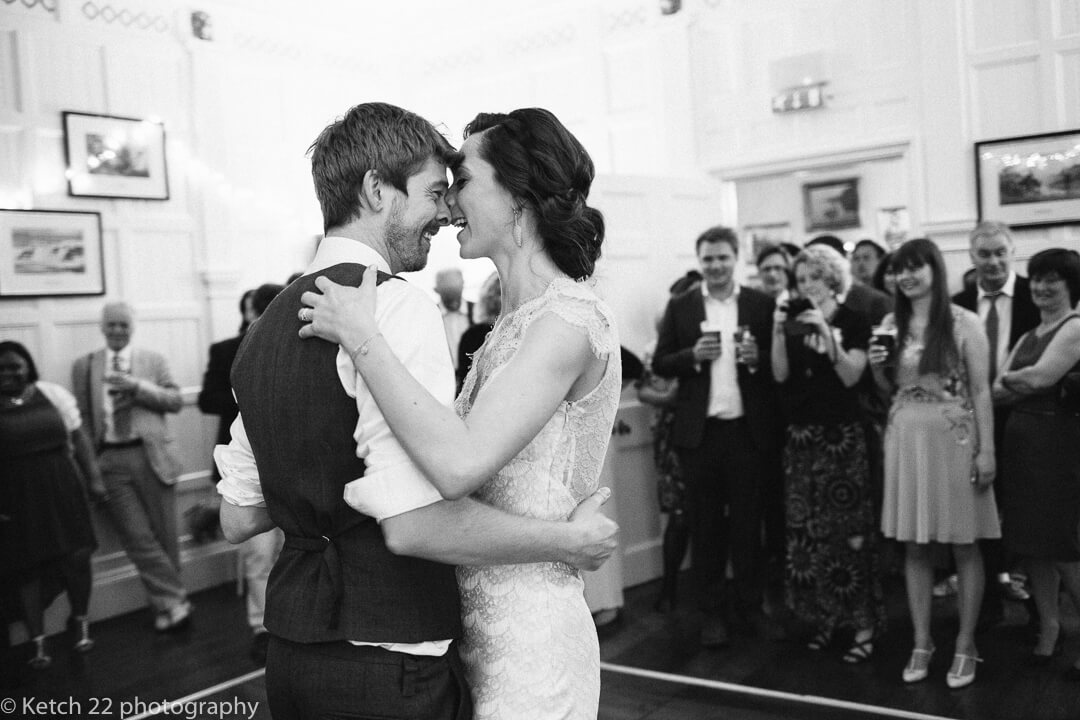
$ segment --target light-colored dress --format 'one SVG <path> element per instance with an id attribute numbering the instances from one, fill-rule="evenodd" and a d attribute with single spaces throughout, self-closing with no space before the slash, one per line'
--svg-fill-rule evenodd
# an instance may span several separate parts
<path id="1" fill-rule="evenodd" d="M 592 619 L 584 599 L 582 578 L 576 569 L 560 562 L 457 568 L 462 604 L 463 631 L 462 654 L 474 700 L 476 720 L 597 718 L 600 680 L 598 641 Z M 477 392 L 505 366 L 519 348 L 532 322 L 551 313 L 586 334 L 595 356 L 609 360 L 603 378 L 593 390 L 576 402 L 563 402 L 534 439 L 474 495 L 480 500 L 512 514 L 550 520 L 565 520 L 578 503 L 596 490 L 619 401 L 621 378 L 619 343 L 611 311 L 587 285 L 560 278 L 552 282 L 543 294 L 499 318 L 474 360 L 455 407 L 460 416 L 467 417 Z"/>
<path id="2" fill-rule="evenodd" d="M 967 333 L 982 331 L 978 316 L 953 305 L 954 333 L 961 360 L 945 374 L 919 374 L 919 364 L 924 348 L 922 340 L 909 335 L 898 356 L 895 381 L 897 388 L 890 410 L 884 440 L 884 494 L 881 526 L 884 535 L 904 542 L 966 544 L 982 538 L 999 538 L 1001 534 L 994 494 L 990 489 L 980 489 L 973 481 L 977 434 L 972 402 L 969 396 L 968 369 L 963 359 Z"/>

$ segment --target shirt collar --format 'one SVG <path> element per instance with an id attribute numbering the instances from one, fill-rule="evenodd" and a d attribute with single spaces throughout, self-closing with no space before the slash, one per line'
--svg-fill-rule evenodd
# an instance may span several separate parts
<path id="1" fill-rule="evenodd" d="M 992 295 L 1004 295 L 1012 298 L 1014 295 L 1015 285 L 1017 276 L 1015 271 L 1011 271 L 1006 281 L 1000 290 L 995 293 L 988 293 L 980 286 L 978 286 L 978 299 L 989 297 Z"/>
<path id="2" fill-rule="evenodd" d="M 365 265 L 373 265 L 379 270 L 386 273 L 390 273 L 389 263 L 375 250 L 362 242 L 338 236 L 326 236 L 320 243 L 314 258 L 306 270 L 305 274 L 314 273 L 342 263 L 353 263 Z"/>
<path id="3" fill-rule="evenodd" d="M 700 285 L 703 298 L 707 300 L 711 299 L 717 302 L 731 302 L 738 299 L 740 292 L 740 285 L 737 283 L 734 284 L 734 288 L 731 295 L 727 299 L 722 301 L 711 297 L 709 292 L 707 282 L 702 281 Z"/>
<path id="4" fill-rule="evenodd" d="M 132 349 L 130 343 L 118 351 L 114 351 L 110 348 L 106 348 L 106 358 L 110 366 L 115 356 L 118 356 L 126 367 L 130 367 Z"/>

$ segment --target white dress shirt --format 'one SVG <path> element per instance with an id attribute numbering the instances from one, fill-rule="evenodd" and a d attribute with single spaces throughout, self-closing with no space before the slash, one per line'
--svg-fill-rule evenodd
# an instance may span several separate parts
<path id="1" fill-rule="evenodd" d="M 336 360 L 339 379 L 346 394 L 355 398 L 359 417 L 354 435 L 357 456 L 365 461 L 365 475 L 346 484 L 343 498 L 351 507 L 379 521 L 438 502 L 443 498 L 411 460 L 394 436 L 344 348 L 339 348 Z M 408 282 L 393 280 L 378 286 L 375 317 L 379 330 L 397 357 L 420 384 L 441 403 L 449 407 L 453 400 L 455 378 L 447 351 L 441 315 L 428 295 Z M 226 501 L 239 506 L 265 506 L 257 469 L 241 413 L 231 426 L 232 442 L 215 448 L 214 457 L 222 477 L 216 488 Z M 314 259 L 304 274 L 310 274 L 341 263 L 372 265 L 387 273 L 389 265 L 376 251 L 356 241 L 332 236 L 322 239 Z M 449 639 L 415 644 L 376 643 L 386 649 L 417 655 L 443 655 L 449 645 Z"/>
<path id="2" fill-rule="evenodd" d="M 1013 300 L 1017 276 L 1015 272 L 1010 272 L 1009 276 L 996 297 L 996 307 L 998 315 L 998 326 L 997 347 L 993 349 L 997 359 L 996 368 L 1003 369 L 1009 353 L 1009 341 L 1011 334 Z M 991 297 L 979 286 L 978 291 L 978 315 L 985 328 L 986 319 L 991 305 Z"/>
<path id="3" fill-rule="evenodd" d="M 440 306 L 447 343 L 454 369 L 458 370 L 458 356 L 461 337 L 472 324 L 468 315 L 460 309 L 452 311 Z"/>
<path id="4" fill-rule="evenodd" d="M 738 383 L 734 335 L 738 327 L 738 304 L 739 287 L 737 284 L 729 297 L 723 300 L 714 299 L 709 293 L 707 283 L 702 283 L 701 287 L 703 295 L 706 319 L 709 325 L 720 327 L 722 351 L 720 357 L 710 363 L 710 394 L 707 416 L 726 420 L 742 418 L 744 410 Z"/>

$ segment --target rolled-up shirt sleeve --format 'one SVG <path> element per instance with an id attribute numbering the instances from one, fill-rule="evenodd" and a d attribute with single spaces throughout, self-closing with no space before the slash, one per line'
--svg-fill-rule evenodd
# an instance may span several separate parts
<path id="1" fill-rule="evenodd" d="M 373 398 L 355 369 L 346 349 L 340 347 L 337 358 L 339 377 L 347 393 L 356 398 L 359 418 L 354 436 L 357 443 L 357 456 L 365 460 L 366 473 L 345 486 L 344 499 L 353 508 L 380 521 L 440 501 L 442 496 L 411 460 L 391 431 Z M 394 353 L 414 378 L 437 400 L 448 407 L 452 404 L 455 384 L 452 364 L 440 313 L 434 303 L 421 290 L 397 280 L 390 280 L 379 287 L 376 318 L 379 328 Z"/>
<path id="2" fill-rule="evenodd" d="M 231 441 L 228 445 L 217 445 L 214 450 L 214 459 L 222 479 L 217 483 L 217 490 L 224 500 L 236 506 L 252 506 L 265 507 L 258 471 L 243 422 L 242 416 L 239 415 L 230 427 Z"/>

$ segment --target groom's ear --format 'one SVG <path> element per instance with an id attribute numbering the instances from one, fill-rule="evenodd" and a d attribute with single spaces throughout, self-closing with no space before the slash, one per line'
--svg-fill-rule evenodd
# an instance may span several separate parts
<path id="1" fill-rule="evenodd" d="M 361 183 L 359 194 L 360 207 L 376 214 L 382 211 L 384 201 L 385 185 L 376 170 L 368 170 L 365 174 Z"/>

